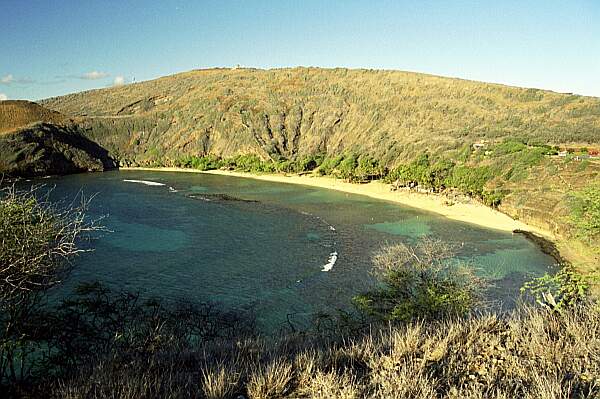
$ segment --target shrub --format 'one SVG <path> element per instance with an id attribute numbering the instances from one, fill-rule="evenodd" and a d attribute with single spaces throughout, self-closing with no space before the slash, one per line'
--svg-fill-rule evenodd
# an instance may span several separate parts
<path id="1" fill-rule="evenodd" d="M 39 323 L 40 308 L 43 296 L 49 289 L 57 285 L 70 270 L 71 266 L 70 260 L 83 250 L 78 247 L 78 241 L 85 233 L 100 229 L 95 222 L 86 219 L 85 212 L 87 201 L 82 197 L 80 207 L 67 207 L 63 208 L 36 197 L 37 191 L 20 192 L 11 187 L 0 192 L 0 287 L 0 384 L 6 381 L 16 384 L 29 380 L 32 376 L 37 360 L 33 354 L 46 347 L 35 340 L 46 333 L 43 323 Z"/>
<path id="2" fill-rule="evenodd" d="M 588 299 L 588 293 L 592 280 L 598 279 L 591 275 L 585 276 L 578 273 L 567 264 L 557 273 L 553 275 L 546 274 L 542 277 L 534 279 L 524 284 L 521 290 L 522 294 L 530 296 L 540 305 L 545 308 L 555 311 L 561 312 L 579 305 Z"/>
<path id="3" fill-rule="evenodd" d="M 500 204 L 505 195 L 502 191 L 498 190 L 489 191 L 485 190 L 482 193 L 482 199 L 484 203 L 488 206 L 492 207 L 497 208 Z"/>
<path id="4" fill-rule="evenodd" d="M 600 185 L 594 184 L 571 195 L 571 209 L 570 220 L 574 227 L 576 236 L 590 243 L 597 241 L 600 235 Z"/>
<path id="5" fill-rule="evenodd" d="M 359 309 L 368 314 L 382 320 L 406 322 L 415 319 L 438 319 L 451 315 L 465 315 L 474 309 L 481 299 L 482 280 L 476 277 L 471 268 L 451 261 L 454 253 L 448 245 L 437 240 L 423 239 L 415 247 L 399 244 L 382 248 L 374 258 L 374 273 L 383 281 L 384 287 L 358 296 L 354 300 Z"/>
<path id="6" fill-rule="evenodd" d="M 384 168 L 380 166 L 379 162 L 375 159 L 368 155 L 362 154 L 358 159 L 358 164 L 355 171 L 356 175 L 359 180 L 365 180 L 371 178 L 380 178 L 384 173 Z"/>
<path id="7" fill-rule="evenodd" d="M 175 165 L 179 167 L 191 168 L 204 171 L 205 170 L 212 170 L 220 168 L 222 165 L 221 159 L 217 157 L 212 155 L 206 156 L 189 156 L 178 159 L 180 160 L 175 161 Z"/>
<path id="8" fill-rule="evenodd" d="M 343 156 L 342 160 L 339 164 L 337 168 L 337 176 L 341 178 L 349 181 L 353 181 L 357 179 L 356 173 L 356 169 L 358 165 L 358 155 L 351 153 Z"/>
<path id="9" fill-rule="evenodd" d="M 256 155 L 252 154 L 247 155 L 239 155 L 230 159 L 225 162 L 232 166 L 236 169 L 246 172 L 260 173 L 258 172 L 271 172 L 275 170 L 275 165 L 271 162 L 266 162 Z"/>
<path id="10" fill-rule="evenodd" d="M 319 167 L 317 171 L 318 174 L 323 175 L 331 175 L 333 172 L 338 166 L 343 159 L 344 158 L 343 154 L 332 158 L 330 157 L 325 158 Z"/>
<path id="11" fill-rule="evenodd" d="M 493 152 L 497 155 L 504 155 L 511 154 L 519 152 L 524 151 L 528 148 L 527 145 L 520 141 L 511 140 L 506 140 L 500 144 L 496 145 Z"/>
<path id="12" fill-rule="evenodd" d="M 76 244 L 82 234 L 99 229 L 95 221 L 86 220 L 85 215 L 87 200 L 81 197 L 81 206 L 61 208 L 35 196 L 36 191 L 20 192 L 11 187 L 0 192 L 0 240 L 2 244 L 0 252 L 0 264 L 4 267 L 0 268 L 0 306 L 23 300 L 39 292 L 43 292 L 59 283 L 61 279 L 70 269 L 70 259 L 82 251 Z"/>
<path id="13" fill-rule="evenodd" d="M 446 183 L 448 187 L 456 187 L 464 193 L 474 196 L 481 197 L 483 194 L 485 184 L 494 176 L 491 170 L 488 166 L 471 167 L 463 166 L 458 166 L 452 169 L 452 173 L 447 178 Z"/>
<path id="14" fill-rule="evenodd" d="M 321 154 L 314 155 L 308 156 L 298 162 L 298 172 L 304 172 L 311 171 L 316 169 L 322 164 L 325 159 L 325 155 Z"/>

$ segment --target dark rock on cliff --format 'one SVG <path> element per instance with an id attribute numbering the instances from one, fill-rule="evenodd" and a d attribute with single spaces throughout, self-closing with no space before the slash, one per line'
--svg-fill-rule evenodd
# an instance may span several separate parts
<path id="1" fill-rule="evenodd" d="M 117 166 L 114 160 L 110 158 L 106 150 L 81 134 L 75 126 L 62 126 L 49 123 L 37 123 L 0 136 L 0 174 L 16 177 L 28 177 L 48 175 L 59 175 L 91 171 L 103 171 Z"/>

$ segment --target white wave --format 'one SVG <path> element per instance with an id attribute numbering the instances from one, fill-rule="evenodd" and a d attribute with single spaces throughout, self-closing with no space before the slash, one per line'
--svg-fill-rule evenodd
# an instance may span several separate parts
<path id="1" fill-rule="evenodd" d="M 331 231 L 336 231 L 336 229 L 334 228 L 335 227 L 330 225 L 329 228 Z"/>
<path id="2" fill-rule="evenodd" d="M 169 186 L 169 190 L 170 192 L 174 192 L 175 193 L 179 191 L 173 188 L 174 187 Z"/>
<path id="3" fill-rule="evenodd" d="M 150 186 L 165 186 L 165 184 L 157 182 L 142 180 L 123 179 L 124 182 L 138 183 Z"/>
<path id="4" fill-rule="evenodd" d="M 328 262 L 325 266 L 324 264 L 322 271 L 326 272 L 332 270 L 332 269 L 336 262 L 338 257 L 338 255 L 337 251 L 333 251 L 335 252 L 330 253 L 329 260 L 328 258 Z"/>

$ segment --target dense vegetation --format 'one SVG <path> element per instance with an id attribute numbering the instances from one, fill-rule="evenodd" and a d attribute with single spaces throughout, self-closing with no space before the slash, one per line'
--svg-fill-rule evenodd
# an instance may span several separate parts
<path id="1" fill-rule="evenodd" d="M 582 239 L 591 243 L 600 241 L 600 185 L 592 185 L 580 191 L 573 193 L 572 198 L 573 203 L 572 212 L 572 221 L 575 226 L 576 234 Z"/>
<path id="2" fill-rule="evenodd" d="M 46 300 L 46 294 L 69 270 L 71 257 L 88 247 L 80 240 L 100 227 L 85 217 L 86 202 L 76 208 L 52 205 L 34 192 L 20 193 L 8 188 L 0 199 L 0 273 L 0 395 L 7 396 L 78 398 L 133 397 L 158 398 L 234 398 L 240 395 L 250 398 L 305 397 L 317 398 L 402 397 L 426 398 L 595 397 L 600 394 L 600 312 L 587 300 L 582 281 L 571 272 L 534 281 L 525 289 L 537 298 L 557 298 L 540 308 L 524 308 L 506 316 L 478 314 L 480 287 L 470 273 L 449 263 L 451 249 L 430 239 L 413 246 L 384 247 L 374 258 L 374 272 L 383 278 L 383 289 L 357 297 L 357 312 L 328 316 L 333 323 L 297 334 L 261 338 L 255 335 L 251 317 L 211 305 L 186 302 L 168 303 L 157 300 L 143 300 L 133 293 L 111 292 L 97 283 L 81 286 L 74 295 L 60 302 Z"/>
<path id="3" fill-rule="evenodd" d="M 506 140 L 485 151 L 477 151 L 467 146 L 458 151 L 458 155 L 451 153 L 441 156 L 433 156 L 426 152 L 421 153 L 411 162 L 399 164 L 391 170 L 370 155 L 360 155 L 350 152 L 335 156 L 328 156 L 324 154 L 311 155 L 293 160 L 266 161 L 255 155 L 242 155 L 223 159 L 212 155 L 204 156 L 186 156 L 172 162 L 174 166 L 201 170 L 230 169 L 255 173 L 299 173 L 314 172 L 320 175 L 328 175 L 354 182 L 365 182 L 371 180 L 381 179 L 397 187 L 408 187 L 440 192 L 449 189 L 483 200 L 489 206 L 499 206 L 504 194 L 502 187 L 503 182 L 517 182 L 523 180 L 532 168 L 544 162 L 547 156 L 556 155 L 557 148 L 545 145 L 530 145 L 514 140 Z M 169 166 L 157 160 L 153 166 Z M 489 183 L 495 180 L 493 187 Z"/>

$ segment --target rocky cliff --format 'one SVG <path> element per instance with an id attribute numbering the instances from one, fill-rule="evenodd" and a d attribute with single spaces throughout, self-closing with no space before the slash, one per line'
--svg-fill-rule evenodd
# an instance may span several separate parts
<path id="1" fill-rule="evenodd" d="M 23 101 L 8 101 L 0 103 L 0 174 L 11 176 L 27 177 L 57 174 L 65 174 L 89 171 L 102 171 L 117 166 L 105 149 L 81 134 L 79 127 L 74 121 L 57 112 L 48 110 L 34 103 Z"/>

